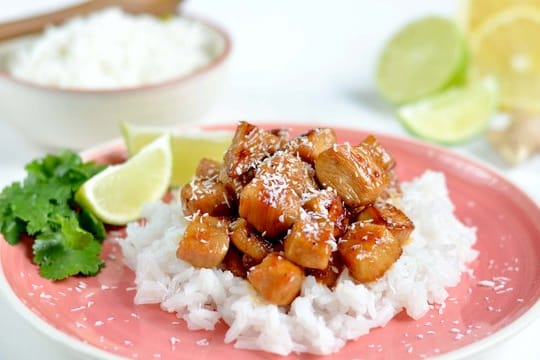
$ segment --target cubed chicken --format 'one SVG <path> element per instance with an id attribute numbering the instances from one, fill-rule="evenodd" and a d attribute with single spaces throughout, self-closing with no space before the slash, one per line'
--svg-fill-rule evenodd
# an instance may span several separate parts
<path id="1" fill-rule="evenodd" d="M 284 244 L 283 239 L 277 239 L 276 241 L 275 239 L 272 243 L 273 252 L 282 253 L 284 253 Z"/>
<path id="2" fill-rule="evenodd" d="M 257 265 L 261 262 L 260 260 L 256 260 L 248 255 L 244 253 L 242 256 L 242 265 L 244 268 L 244 269 L 248 270 Z"/>
<path id="3" fill-rule="evenodd" d="M 223 269 L 231 272 L 235 276 L 244 278 L 247 276 L 247 272 L 242 261 L 242 255 L 240 251 L 232 245 L 230 245 L 226 255 L 221 264 Z"/>
<path id="4" fill-rule="evenodd" d="M 189 222 L 179 244 L 176 254 L 178 258 L 188 262 L 195 267 L 208 268 L 216 267 L 222 262 L 226 255 L 229 248 L 228 221 L 224 219 L 205 215 L 194 216 L 193 220 Z"/>
<path id="5" fill-rule="evenodd" d="M 310 214 L 303 212 L 299 220 L 297 220 L 284 240 L 284 246 L 286 258 L 301 266 L 316 269 L 323 269 L 327 268 L 332 251 L 336 246 L 335 240 L 333 236 L 333 225 L 325 218 L 320 217 L 315 214 Z"/>
<path id="6" fill-rule="evenodd" d="M 180 194 L 185 215 L 191 215 L 196 213 L 207 214 L 214 216 L 228 216 L 234 214 L 236 206 L 236 199 L 226 187 L 226 186 L 217 180 L 217 175 L 206 179 L 196 178 L 182 188 Z"/>
<path id="7" fill-rule="evenodd" d="M 300 195 L 307 191 L 311 191 L 315 186 L 312 171 L 308 165 L 289 153 L 279 152 L 263 162 L 252 181 L 242 189 L 239 202 L 239 215 L 244 218 L 256 229 L 264 235 L 272 238 L 286 231 L 298 217 L 300 208 Z"/>
<path id="8" fill-rule="evenodd" d="M 398 198 L 402 196 L 401 184 L 394 170 L 392 169 L 393 170 L 389 170 L 389 172 L 390 180 L 388 185 L 379 196 L 380 201 L 381 200 L 386 200 Z"/>
<path id="9" fill-rule="evenodd" d="M 261 296 L 269 302 L 278 305 L 289 305 L 296 297 L 299 293 L 304 279 L 304 271 L 299 267 L 282 256 L 275 253 L 271 253 L 265 257 L 263 261 L 259 264 L 250 269 L 247 276 L 248 280 Z"/>
<path id="10" fill-rule="evenodd" d="M 396 163 L 394 159 L 390 154 L 378 141 L 373 135 L 369 135 L 369 136 L 361 142 L 358 146 L 358 148 L 365 152 L 371 159 L 379 165 L 385 170 L 390 170 L 394 168 Z"/>
<path id="11" fill-rule="evenodd" d="M 316 176 L 323 185 L 331 187 L 336 190 L 338 194 L 349 207 L 356 208 L 371 203 L 376 200 L 381 193 L 388 184 L 390 179 L 388 171 L 357 147 L 353 147 L 346 143 L 341 145 L 335 145 L 321 153 L 315 161 Z"/>
<path id="12" fill-rule="evenodd" d="M 242 218 L 239 218 L 230 224 L 230 237 L 235 246 L 243 253 L 247 254 L 256 261 L 260 262 L 266 255 L 272 251 L 272 244 L 267 240 L 262 237 L 250 226 L 246 220 Z"/>
<path id="13" fill-rule="evenodd" d="M 223 168 L 223 164 L 215 160 L 209 159 L 204 157 L 199 163 L 196 169 L 195 173 L 195 177 L 201 179 L 205 179 L 212 178 L 218 176 L 222 168 Z"/>
<path id="14" fill-rule="evenodd" d="M 414 229 L 414 224 L 401 210 L 389 203 L 377 203 L 368 206 L 359 214 L 358 221 L 366 221 L 385 226 L 399 242 L 403 245 L 406 243 Z"/>
<path id="15" fill-rule="evenodd" d="M 287 186 L 293 189 L 298 196 L 303 196 L 305 193 L 314 191 L 316 187 L 314 176 L 314 170 L 311 166 L 292 154 L 280 151 L 276 153 L 262 162 L 256 174 L 256 178 L 270 178 L 279 177 L 283 178 Z"/>
<path id="16" fill-rule="evenodd" d="M 237 178 L 233 178 L 229 177 L 225 168 L 223 167 L 220 172 L 218 177 L 218 181 L 225 185 L 226 188 L 233 197 L 238 200 L 241 192 L 244 186 L 244 181 L 241 177 Z M 254 176 L 255 170 L 253 170 L 249 176 L 250 179 Z M 244 177 L 247 178 L 249 177 Z"/>
<path id="17" fill-rule="evenodd" d="M 341 199 L 334 190 L 330 188 L 311 193 L 302 206 L 306 211 L 318 214 L 328 219 L 333 225 L 333 234 L 335 238 L 337 238 L 343 235 L 348 225 L 348 213 Z"/>
<path id="18" fill-rule="evenodd" d="M 339 252 L 333 252 L 330 258 L 328 266 L 324 270 L 306 268 L 304 273 L 308 276 L 314 276 L 317 282 L 325 285 L 331 288 L 335 285 L 344 267 L 343 263 L 340 257 Z"/>
<path id="19" fill-rule="evenodd" d="M 268 131 L 259 128 L 246 122 L 241 122 L 237 128 L 231 145 L 224 156 L 224 164 L 227 176 L 233 179 L 240 179 L 244 185 L 251 180 L 249 176 L 245 177 L 256 169 L 261 160 L 278 150 L 280 143 L 280 138 Z"/>
<path id="20" fill-rule="evenodd" d="M 299 196 L 288 185 L 285 179 L 280 176 L 265 176 L 254 178 L 251 182 L 242 189 L 239 201 L 239 215 L 243 218 L 264 236 L 271 238 L 281 234 L 291 227 L 298 217 L 301 206 Z"/>
<path id="21" fill-rule="evenodd" d="M 297 154 L 305 161 L 313 165 L 315 160 L 319 155 L 319 154 L 331 147 L 336 143 L 336 136 L 334 130 L 327 128 L 317 128 L 298 136 L 289 142 L 286 149 L 293 154 Z"/>
<path id="22" fill-rule="evenodd" d="M 401 256 L 402 248 L 400 243 L 385 226 L 362 222 L 357 222 L 352 224 L 346 234 L 339 240 L 338 245 L 339 252 L 352 277 L 359 282 L 364 283 L 373 281 L 381 277 L 392 265 Z"/>
<path id="23" fill-rule="evenodd" d="M 271 133 L 279 138 L 279 149 L 281 149 L 285 148 L 288 143 L 290 139 L 290 134 L 288 129 L 278 128 L 279 129 L 274 129 L 270 130 L 270 134 Z"/>

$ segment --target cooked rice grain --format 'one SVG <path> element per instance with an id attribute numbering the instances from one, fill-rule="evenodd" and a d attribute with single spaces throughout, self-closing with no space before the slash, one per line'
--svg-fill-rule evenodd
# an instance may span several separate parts
<path id="1" fill-rule="evenodd" d="M 137 293 L 134 300 L 136 304 L 160 303 L 164 310 L 175 313 L 186 321 L 189 329 L 212 329 L 221 317 L 229 326 L 224 340 L 228 343 L 233 342 L 237 348 L 258 349 L 284 355 L 294 352 L 325 354 L 336 352 L 350 340 L 366 334 L 373 328 L 383 326 L 404 308 L 411 318 L 418 319 L 427 313 L 430 303 L 441 303 L 449 296 L 446 288 L 457 285 L 469 262 L 477 257 L 477 251 L 471 249 L 476 239 L 475 229 L 464 225 L 453 214 L 454 208 L 449 198 L 443 174 L 428 171 L 420 177 L 403 185 L 403 197 L 399 204 L 416 225 L 411 242 L 405 246 L 401 257 L 381 279 L 368 285 L 355 284 L 344 271 L 334 291 L 317 283 L 313 277 L 308 277 L 303 285 L 301 295 L 295 299 L 289 310 L 264 302 L 245 280 L 234 277 L 230 272 L 213 269 L 195 269 L 189 264 L 176 258 L 175 254 L 179 238 L 186 225 L 179 202 L 168 204 L 159 202 L 147 205 L 142 212 L 147 221 L 144 226 L 137 223 L 128 224 L 126 239 L 120 241 L 126 264 L 136 272 Z"/>

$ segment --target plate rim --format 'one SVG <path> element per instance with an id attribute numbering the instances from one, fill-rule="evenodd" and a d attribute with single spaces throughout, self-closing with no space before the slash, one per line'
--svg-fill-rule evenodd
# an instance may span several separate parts
<path id="1" fill-rule="evenodd" d="M 70 351 L 97 359 L 118 360 L 124 358 L 77 339 L 58 329 L 41 318 L 22 302 L 10 286 L 4 272 L 0 257 L 0 291 L 11 307 L 30 325 L 51 340 L 69 349 Z M 339 130 L 371 133 L 376 136 L 387 138 L 393 141 L 404 142 L 449 155 L 489 173 L 493 173 L 509 184 L 536 207 L 540 212 L 540 202 L 530 196 L 508 177 L 495 167 L 471 156 L 467 156 L 449 148 L 429 143 L 416 139 L 358 127 L 334 126 L 324 123 L 296 122 L 292 123 L 264 121 L 251 121 L 258 126 L 265 127 L 281 127 L 299 129 L 307 126 L 328 127 Z M 442 360 L 464 359 L 477 355 L 486 350 L 492 348 L 522 331 L 536 319 L 540 318 L 540 298 L 527 311 L 507 325 L 482 339 L 447 353 L 439 355 L 435 358 Z M 119 146 L 123 145 L 122 138 L 118 137 L 112 140 L 100 143 L 78 153 L 84 158 L 101 153 L 106 153 Z M 179 129 L 202 129 L 212 131 L 218 130 L 223 127 L 231 127 L 236 123 L 208 123 L 201 126 L 183 126 Z"/>

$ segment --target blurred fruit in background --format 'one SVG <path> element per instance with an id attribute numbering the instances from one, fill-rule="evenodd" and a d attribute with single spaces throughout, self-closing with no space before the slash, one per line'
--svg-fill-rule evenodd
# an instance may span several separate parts
<path id="1" fill-rule="evenodd" d="M 377 71 L 377 83 L 380 93 L 391 102 L 399 104 L 417 100 L 453 85 L 463 84 L 468 63 L 467 58 L 466 44 L 461 32 L 453 20 L 433 16 L 420 19 L 409 24 L 395 34 L 389 41 L 382 52 L 379 61 Z"/>
<path id="2" fill-rule="evenodd" d="M 490 18 L 486 20 L 470 33 L 471 55 L 471 79 L 481 78 L 487 75 L 493 75 L 498 78 L 500 85 L 501 106 L 506 109 L 521 109 L 531 111 L 540 111 L 540 9 L 528 6 L 520 6 L 509 8 L 495 14 Z"/>
<path id="3" fill-rule="evenodd" d="M 465 33 L 472 33 L 479 27 L 499 13 L 508 9 L 524 5 L 534 7 L 540 9 L 540 0 L 460 0 L 458 17 L 459 22 Z"/>
<path id="4" fill-rule="evenodd" d="M 540 143 L 537 130 L 540 126 L 540 71 L 540 0 L 461 0 L 458 20 L 430 17 L 417 20 L 397 32 L 388 42 L 380 56 L 376 75 L 377 85 L 382 96 L 393 104 L 401 104 L 397 111 L 398 117 L 408 130 L 415 135 L 431 141 L 447 144 L 456 144 L 470 139 L 485 132 L 488 128 L 489 120 L 498 109 L 509 113 L 509 126 L 489 135 L 489 139 L 506 160 L 515 163 L 523 161 L 535 152 L 540 150 L 540 146 L 528 146 L 525 152 L 520 144 Z M 492 80 L 486 83 L 486 78 L 496 79 L 496 86 Z M 511 136 L 513 141 L 504 141 Z"/>
<path id="5" fill-rule="evenodd" d="M 488 126 L 489 119 L 496 110 L 498 101 L 498 84 L 492 76 L 462 87 L 454 87 L 448 90 L 431 96 L 413 103 L 401 106 L 397 112 L 398 118 L 405 127 L 412 133 L 418 136 L 432 141 L 450 145 L 462 143 L 475 137 L 484 132 Z"/>

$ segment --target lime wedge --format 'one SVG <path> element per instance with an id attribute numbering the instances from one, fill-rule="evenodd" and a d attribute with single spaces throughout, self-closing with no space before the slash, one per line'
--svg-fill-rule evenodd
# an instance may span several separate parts
<path id="1" fill-rule="evenodd" d="M 228 131 L 205 131 L 198 129 L 185 130 L 155 127 L 148 127 L 138 126 L 127 123 L 122 123 L 122 131 L 128 151 L 130 157 L 137 153 L 143 147 L 160 136 L 167 133 L 171 135 L 173 162 L 171 181 L 171 186 L 180 186 L 190 181 L 200 160 L 206 158 L 222 161 L 224 153 L 231 144 L 233 133 Z"/>
<path id="2" fill-rule="evenodd" d="M 498 87 L 494 78 L 488 77 L 481 81 L 460 88 L 456 87 L 418 102 L 403 106 L 398 109 L 397 114 L 400 120 L 410 132 L 422 138 L 445 144 L 454 144 L 466 141 L 476 136 L 485 130 L 489 122 L 498 105 Z"/>
<path id="3" fill-rule="evenodd" d="M 84 208 L 89 210 L 102 221 L 109 224 L 122 225 L 138 218 L 143 204 L 149 202 L 158 200 L 164 195 L 168 188 L 171 175 L 172 163 L 172 155 L 169 135 L 163 135 L 145 147 L 138 153 L 123 164 L 112 166 L 85 182 L 75 195 L 75 200 Z"/>
<path id="4" fill-rule="evenodd" d="M 383 50 L 379 59 L 377 71 L 377 85 L 382 96 L 394 103 L 403 103 L 413 101 L 442 90 L 452 85 L 459 85 L 465 78 L 464 74 L 467 68 L 467 52 L 464 39 L 456 24 L 452 21 L 441 17 L 427 17 L 416 21 L 408 25 L 393 36 Z"/>

